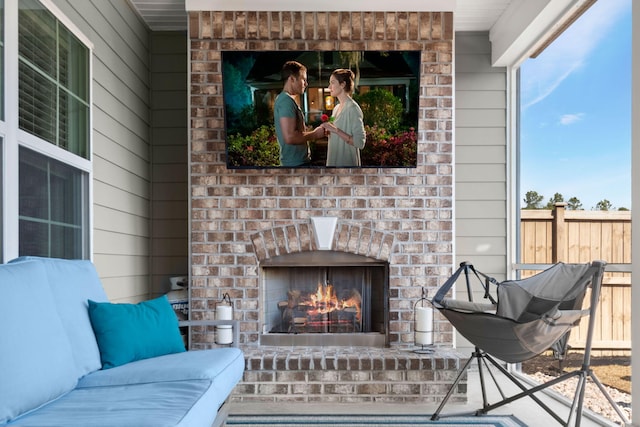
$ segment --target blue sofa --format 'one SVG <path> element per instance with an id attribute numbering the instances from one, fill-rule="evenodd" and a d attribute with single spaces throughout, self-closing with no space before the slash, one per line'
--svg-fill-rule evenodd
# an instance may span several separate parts
<path id="1" fill-rule="evenodd" d="M 226 416 L 224 403 L 242 376 L 244 369 L 244 356 L 238 348 L 230 347 L 197 351 L 185 351 L 178 327 L 178 321 L 166 297 L 135 304 L 109 304 L 94 266 L 90 261 L 24 257 L 0 266 L 0 422 L 0 426 L 61 426 L 70 427 L 103 426 L 108 427 L 221 426 Z M 212 324 L 233 324 L 237 332 L 237 321 L 213 321 Z"/>

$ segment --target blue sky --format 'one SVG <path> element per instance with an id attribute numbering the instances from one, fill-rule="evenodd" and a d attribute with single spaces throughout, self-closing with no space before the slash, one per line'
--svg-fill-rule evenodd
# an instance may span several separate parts
<path id="1" fill-rule="evenodd" d="M 608 199 L 616 210 L 621 207 L 631 208 L 631 0 L 599 0 L 536 59 L 529 59 L 521 65 L 520 190 L 521 204 L 527 191 L 535 191 L 544 196 L 543 205 L 556 193 L 562 194 L 566 202 L 572 197 L 579 198 L 585 210 L 593 209 L 598 201 Z"/>

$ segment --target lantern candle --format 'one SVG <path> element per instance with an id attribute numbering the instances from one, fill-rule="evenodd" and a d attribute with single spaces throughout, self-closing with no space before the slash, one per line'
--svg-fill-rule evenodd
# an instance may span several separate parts
<path id="1" fill-rule="evenodd" d="M 416 307 L 415 316 L 415 343 L 421 345 L 431 345 L 433 342 L 433 309 L 430 307 Z"/>
<path id="2" fill-rule="evenodd" d="M 219 325 L 216 327 L 217 331 L 216 344 L 230 344 L 233 342 L 232 329 L 232 325 Z M 232 305 L 218 305 L 216 308 L 216 320 L 232 320 Z"/>

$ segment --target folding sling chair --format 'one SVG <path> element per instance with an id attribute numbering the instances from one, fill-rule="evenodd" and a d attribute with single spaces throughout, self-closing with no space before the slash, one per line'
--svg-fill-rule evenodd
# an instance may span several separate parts
<path id="1" fill-rule="evenodd" d="M 462 368 L 448 392 L 431 419 L 436 420 L 473 360 L 477 360 L 483 403 L 483 407 L 474 412 L 478 416 L 526 396 L 532 399 L 562 425 L 569 426 L 575 414 L 575 426 L 580 426 L 586 382 L 589 377 L 626 425 L 631 424 L 590 368 L 591 349 L 595 324 L 595 316 L 599 300 L 603 273 L 606 263 L 601 260 L 586 264 L 571 264 L 559 263 L 531 277 L 520 280 L 509 280 L 499 283 L 494 279 L 478 271 L 470 263 L 463 263 L 438 291 L 431 302 L 475 348 L 472 356 Z M 579 324 L 582 317 L 589 317 L 582 367 L 578 370 L 565 373 L 549 381 L 534 387 L 529 387 L 506 369 L 503 362 L 518 363 L 528 360 L 550 349 L 565 357 L 570 329 Z M 540 400 L 534 393 L 574 377 L 579 379 L 568 416 L 566 420 Z M 500 371 L 522 391 L 509 397 L 504 394 L 491 370 L 491 365 Z M 467 299 L 456 299 L 446 296 L 463 272 L 466 284 Z M 489 374 L 503 399 L 494 403 L 488 403 L 484 368 Z M 473 300 L 472 277 L 476 278 L 484 295 L 481 303 Z M 581 308 L 589 286 L 591 290 L 589 308 Z"/>

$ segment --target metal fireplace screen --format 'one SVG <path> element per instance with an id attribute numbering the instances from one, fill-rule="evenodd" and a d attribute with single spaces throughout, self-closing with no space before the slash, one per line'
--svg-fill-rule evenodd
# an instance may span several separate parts
<path id="1" fill-rule="evenodd" d="M 266 274 L 266 312 L 267 328 L 269 333 L 341 333 L 384 332 L 385 281 L 384 268 L 372 266 L 362 267 L 303 267 L 269 268 Z"/>

